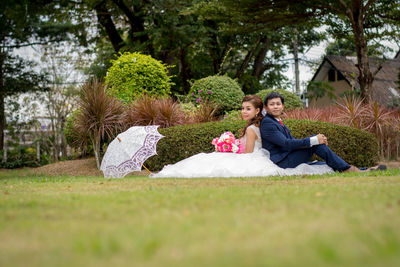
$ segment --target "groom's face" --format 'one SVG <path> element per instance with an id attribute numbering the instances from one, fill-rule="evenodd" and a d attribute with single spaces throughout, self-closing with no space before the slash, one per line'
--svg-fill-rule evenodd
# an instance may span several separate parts
<path id="1" fill-rule="evenodd" d="M 267 111 L 271 116 L 275 117 L 279 117 L 281 116 L 284 109 L 284 105 L 283 105 L 281 100 L 278 96 L 278 98 L 269 99 L 268 101 L 267 108 L 266 106 Z"/>

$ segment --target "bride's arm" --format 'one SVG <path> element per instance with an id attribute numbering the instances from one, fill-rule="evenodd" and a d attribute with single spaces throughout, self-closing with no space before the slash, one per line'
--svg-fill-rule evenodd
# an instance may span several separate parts
<path id="1" fill-rule="evenodd" d="M 244 153 L 252 153 L 254 150 L 255 141 L 257 137 L 257 136 L 254 130 L 249 127 L 247 127 L 245 135 L 246 140 L 246 144 L 245 149 L 243 152 Z"/>

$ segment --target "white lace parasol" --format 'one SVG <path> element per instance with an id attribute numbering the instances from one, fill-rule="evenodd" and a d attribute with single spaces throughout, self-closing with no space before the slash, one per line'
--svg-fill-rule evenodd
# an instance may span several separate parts
<path id="1" fill-rule="evenodd" d="M 140 171 L 145 160 L 152 156 L 157 154 L 156 149 L 157 142 L 164 137 L 157 130 L 158 126 L 133 126 L 126 131 L 120 134 L 110 143 L 104 156 L 100 168 L 104 172 L 104 177 L 111 178 L 121 178 L 133 171 Z"/>

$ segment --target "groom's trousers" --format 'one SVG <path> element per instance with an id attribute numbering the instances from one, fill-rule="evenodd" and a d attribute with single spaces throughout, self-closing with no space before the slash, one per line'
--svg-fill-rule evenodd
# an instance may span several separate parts
<path id="1" fill-rule="evenodd" d="M 335 171 L 341 172 L 350 168 L 350 165 L 341 158 L 334 153 L 329 147 L 324 144 L 319 145 L 313 146 L 309 148 L 300 149 L 291 151 L 283 160 L 277 163 L 278 166 L 282 168 L 294 168 L 300 164 L 309 162 L 310 159 L 313 154 L 317 155 L 325 161 L 327 165 L 331 167 Z"/>

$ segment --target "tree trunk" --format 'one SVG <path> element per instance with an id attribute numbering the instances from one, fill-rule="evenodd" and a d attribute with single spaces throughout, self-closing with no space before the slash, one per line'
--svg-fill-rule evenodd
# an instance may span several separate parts
<path id="1" fill-rule="evenodd" d="M 265 44 L 264 45 L 259 53 L 257 54 L 254 62 L 253 75 L 254 76 L 258 79 L 260 79 L 261 76 L 265 70 L 265 68 L 263 62 L 266 56 L 266 54 L 269 49 L 269 41 L 267 37 L 263 37 L 261 41 L 261 44 Z"/>
<path id="2" fill-rule="evenodd" d="M 95 156 L 96 164 L 98 169 L 100 169 L 100 137 L 94 136 L 90 137 L 90 138 L 92 142 L 94 152 Z"/>
<path id="3" fill-rule="evenodd" d="M 67 158 L 67 145 L 66 138 L 64 133 L 65 123 L 65 118 L 63 115 L 60 120 L 60 126 L 61 144 L 62 156 L 63 158 Z"/>
<path id="4" fill-rule="evenodd" d="M 180 58 L 181 70 L 180 72 L 184 87 L 184 92 L 185 94 L 189 93 L 190 89 L 190 85 L 189 81 L 191 78 L 191 70 L 189 64 L 187 63 L 186 56 L 186 52 L 184 48 L 181 48 L 180 51 Z"/>
<path id="5" fill-rule="evenodd" d="M 369 64 L 367 43 L 364 34 L 364 24 L 363 13 L 361 13 L 362 2 L 358 1 L 352 0 L 352 7 L 350 19 L 353 29 L 356 49 L 357 59 L 357 67 L 359 71 L 359 75 L 358 77 L 360 88 L 360 92 L 364 102 L 366 103 L 370 102 L 372 85 L 373 80 L 373 76 L 371 72 Z"/>
<path id="6" fill-rule="evenodd" d="M 143 44 L 149 41 L 149 37 L 147 33 L 143 34 L 145 31 L 144 23 L 145 25 L 142 8 L 141 6 L 134 8 L 133 6 L 133 10 L 127 6 L 123 0 L 112 0 L 125 15 L 128 19 L 131 29 L 129 35 L 130 40 L 131 39 L 132 43 L 137 42 Z M 153 57 L 155 57 L 154 49 L 151 43 L 148 43 L 147 46 L 148 53 Z"/>
<path id="7" fill-rule="evenodd" d="M 244 72 L 248 65 L 255 52 L 258 48 L 260 43 L 261 38 L 258 38 L 255 46 L 249 51 L 248 52 L 246 56 L 241 65 L 237 71 L 235 77 L 239 79 L 240 80 L 244 73 Z"/>
<path id="8" fill-rule="evenodd" d="M 300 88 L 299 71 L 299 67 L 298 48 L 298 33 L 296 28 L 295 30 L 295 34 L 293 42 L 293 50 L 295 69 L 295 93 L 298 95 L 300 95 Z"/>
<path id="9" fill-rule="evenodd" d="M 0 50 L 0 149 L 1 151 L 4 147 L 4 139 L 5 121 L 4 98 L 5 98 L 4 94 L 5 90 L 4 85 L 4 79 L 3 66 L 5 58 L 5 55 Z"/>
<path id="10" fill-rule="evenodd" d="M 1 151 L 4 147 L 4 139 L 5 121 L 5 115 L 4 98 L 5 98 L 2 92 L 3 90 L 3 88 L 1 88 L 0 91 L 0 149 Z"/>
<path id="11" fill-rule="evenodd" d="M 111 17 L 110 12 L 107 10 L 105 1 L 103 1 L 95 5 L 96 14 L 99 22 L 104 28 L 112 44 L 115 51 L 117 52 L 124 46 L 124 42 L 120 36 Z"/>

